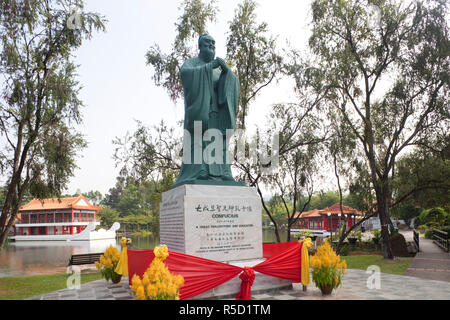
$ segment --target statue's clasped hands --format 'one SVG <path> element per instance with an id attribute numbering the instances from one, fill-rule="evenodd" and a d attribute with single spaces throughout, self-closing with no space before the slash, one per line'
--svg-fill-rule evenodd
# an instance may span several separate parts
<path id="1" fill-rule="evenodd" d="M 218 57 L 213 60 L 213 67 L 214 69 L 220 66 L 223 71 L 227 71 L 228 70 L 228 66 L 226 64 L 225 60 L 221 58 Z"/>

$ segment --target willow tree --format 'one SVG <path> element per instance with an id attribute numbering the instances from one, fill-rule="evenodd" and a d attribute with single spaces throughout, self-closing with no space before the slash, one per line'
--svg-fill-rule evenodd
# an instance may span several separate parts
<path id="1" fill-rule="evenodd" d="M 6 190 L 0 218 L 0 247 L 3 245 L 19 210 L 23 197 L 27 193 L 39 198 L 54 195 L 60 195 L 65 188 L 76 167 L 75 160 L 76 155 L 86 144 L 82 136 L 74 130 L 74 125 L 81 122 L 81 110 L 82 103 L 78 97 L 80 86 L 76 79 L 76 67 L 72 61 L 72 53 L 79 47 L 85 38 L 90 38 L 94 30 L 104 30 L 104 20 L 99 14 L 83 12 L 83 1 L 71 0 L 62 2 L 41 0 L 27 1 L 3 0 L 0 9 L 0 73 L 3 78 L 0 83 L 2 94 L 0 98 L 0 144 L 1 173 L 6 179 Z"/>
<path id="2" fill-rule="evenodd" d="M 233 70 L 239 79 L 240 83 L 240 87 L 239 108 L 237 118 L 237 128 L 246 129 L 245 121 L 249 111 L 250 104 L 262 89 L 274 82 L 281 71 L 282 63 L 282 58 L 277 51 L 276 38 L 269 34 L 268 25 L 266 22 L 258 23 L 256 14 L 257 2 L 250 0 L 245 0 L 236 8 L 235 15 L 229 25 L 229 32 L 227 38 L 227 59 L 233 67 Z"/>
<path id="3" fill-rule="evenodd" d="M 152 76 L 155 85 L 163 87 L 168 93 L 172 101 L 174 102 L 183 97 L 183 91 L 179 74 L 182 63 L 186 60 L 196 55 L 197 47 L 196 45 L 198 37 L 207 31 L 207 24 L 215 21 L 218 10 L 215 4 L 215 0 L 211 0 L 207 2 L 200 0 L 184 0 L 180 8 L 183 12 L 175 24 L 176 28 L 176 36 L 172 44 L 172 50 L 168 53 L 162 52 L 158 44 L 153 44 L 146 54 L 146 63 L 154 68 L 154 72 Z"/>
<path id="4" fill-rule="evenodd" d="M 448 107 L 449 103 L 450 65 L 449 59 L 450 45 L 447 21 L 448 15 L 448 2 L 442 0 L 405 2 L 390 0 L 360 0 L 338 1 L 316 0 L 312 4 L 312 34 L 309 41 L 312 56 L 310 64 L 299 69 L 301 84 L 313 88 L 318 92 L 326 92 L 326 100 L 352 130 L 367 165 L 371 183 L 376 197 L 377 211 L 382 226 L 383 254 L 385 258 L 393 258 L 389 240 L 388 225 L 390 221 L 391 182 L 397 158 L 411 146 L 431 144 L 436 137 L 449 129 Z"/>

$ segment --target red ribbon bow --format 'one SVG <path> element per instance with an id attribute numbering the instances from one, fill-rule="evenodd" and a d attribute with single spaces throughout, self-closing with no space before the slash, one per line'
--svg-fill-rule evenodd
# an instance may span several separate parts
<path id="1" fill-rule="evenodd" d="M 251 300 L 251 287 L 253 284 L 255 278 L 255 274 L 253 269 L 250 267 L 244 267 L 243 271 L 240 275 L 239 278 L 242 280 L 241 285 L 241 289 L 239 293 L 237 294 L 236 299 L 239 300 Z"/>

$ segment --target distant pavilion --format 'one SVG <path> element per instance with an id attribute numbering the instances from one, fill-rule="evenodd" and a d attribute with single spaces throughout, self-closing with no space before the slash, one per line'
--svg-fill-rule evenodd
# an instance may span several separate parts
<path id="1" fill-rule="evenodd" d="M 97 225 L 101 224 L 97 218 L 98 213 L 103 207 L 91 205 L 85 197 L 81 195 L 77 197 L 41 199 L 34 199 L 20 208 L 14 228 L 14 235 L 22 236 L 31 235 L 70 235 L 79 233 L 84 230 L 89 223 L 93 222 Z"/>
<path id="2" fill-rule="evenodd" d="M 291 227 L 294 229 L 324 230 L 335 232 L 342 223 L 347 223 L 347 227 L 353 226 L 362 215 L 359 211 L 349 206 L 342 206 L 342 213 L 338 202 L 329 207 L 322 209 L 315 209 L 300 213 L 297 212 L 293 217 L 299 217 L 296 223 Z"/>

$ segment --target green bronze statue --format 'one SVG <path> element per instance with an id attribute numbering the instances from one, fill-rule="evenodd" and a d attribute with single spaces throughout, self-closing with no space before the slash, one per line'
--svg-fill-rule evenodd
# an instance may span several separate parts
<path id="1" fill-rule="evenodd" d="M 241 182 L 236 182 L 232 176 L 228 148 L 228 142 L 235 129 L 236 115 L 238 105 L 239 89 L 239 82 L 237 78 L 226 64 L 224 60 L 215 56 L 215 41 L 209 34 L 203 34 L 198 39 L 199 52 L 198 56 L 185 61 L 181 67 L 180 76 L 184 92 L 185 112 L 184 123 L 183 160 L 179 175 L 173 188 L 185 184 L 236 185 L 246 185 Z"/>

